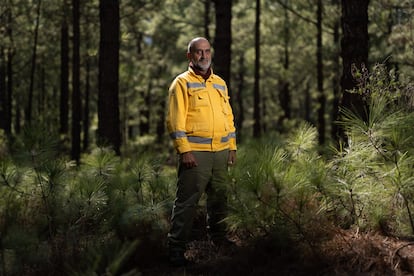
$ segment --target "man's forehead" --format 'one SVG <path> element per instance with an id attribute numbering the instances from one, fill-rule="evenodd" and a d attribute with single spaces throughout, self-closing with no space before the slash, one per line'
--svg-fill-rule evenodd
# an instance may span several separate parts
<path id="1" fill-rule="evenodd" d="M 200 40 L 202 41 L 198 41 L 194 43 L 194 49 L 209 49 L 211 48 L 210 44 L 206 41 Z"/>
<path id="2" fill-rule="evenodd" d="M 197 46 L 193 48 L 195 49 L 193 50 L 210 50 L 211 47 L 209 46 L 203 46 L 205 47 L 201 46 Z"/>

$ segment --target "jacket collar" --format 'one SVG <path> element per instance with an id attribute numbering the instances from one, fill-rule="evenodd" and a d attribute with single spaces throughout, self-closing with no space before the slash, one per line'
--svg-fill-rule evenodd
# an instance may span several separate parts
<path id="1" fill-rule="evenodd" d="M 193 66 L 193 65 L 190 61 L 189 67 L 189 71 L 190 71 L 195 74 L 195 75 L 200 76 L 205 80 L 207 80 L 212 74 L 213 76 L 213 71 L 211 67 L 209 69 L 206 74 L 204 74 Z"/>

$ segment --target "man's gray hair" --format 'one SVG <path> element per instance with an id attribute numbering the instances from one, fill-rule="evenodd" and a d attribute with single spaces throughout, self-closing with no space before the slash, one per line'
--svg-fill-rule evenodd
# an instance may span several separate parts
<path id="1" fill-rule="evenodd" d="M 187 49 L 187 53 L 191 53 L 193 46 L 195 43 L 201 40 L 205 40 L 205 41 L 209 42 L 206 38 L 202 37 L 195 37 L 197 38 L 193 38 L 189 43 Z"/>

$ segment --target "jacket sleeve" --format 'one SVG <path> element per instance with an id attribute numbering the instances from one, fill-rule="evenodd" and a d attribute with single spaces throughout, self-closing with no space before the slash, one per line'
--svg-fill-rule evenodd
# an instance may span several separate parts
<path id="1" fill-rule="evenodd" d="M 229 127 L 230 125 L 229 140 L 229 150 L 237 150 L 236 139 L 236 129 L 234 125 L 234 117 L 231 105 L 230 104 L 230 100 L 228 100 L 227 103 L 228 104 L 228 108 L 230 111 L 227 117 L 228 123 Z"/>
<path id="2" fill-rule="evenodd" d="M 188 141 L 186 134 L 186 121 L 188 106 L 188 98 L 187 91 L 186 82 L 178 78 L 176 78 L 172 83 L 169 89 L 169 99 L 167 117 L 167 127 L 169 134 L 173 141 L 174 146 L 177 152 L 180 153 L 191 151 L 191 148 Z"/>

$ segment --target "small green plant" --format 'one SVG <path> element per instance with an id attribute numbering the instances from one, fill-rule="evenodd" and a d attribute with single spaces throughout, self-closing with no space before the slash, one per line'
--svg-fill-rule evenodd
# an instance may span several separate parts
<path id="1" fill-rule="evenodd" d="M 326 157 L 318 154 L 316 129 L 308 124 L 303 124 L 295 129 L 285 138 L 268 136 L 262 141 L 256 141 L 240 146 L 238 154 L 238 165 L 230 170 L 231 182 L 230 188 L 232 211 L 227 220 L 232 230 L 238 229 L 249 233 L 253 236 L 281 234 L 304 241 L 312 248 L 330 227 L 357 228 L 364 230 L 380 230 L 388 234 L 400 236 L 414 235 L 414 174 L 413 170 L 414 158 L 414 137 L 411 132 L 414 123 L 413 102 L 413 88 L 409 85 L 403 85 L 397 81 L 393 72 L 388 73 L 383 65 L 376 65 L 371 73 L 365 70 L 359 74 L 358 87 L 353 93 L 359 93 L 367 102 L 366 121 L 348 110 L 343 110 L 343 116 L 340 123 L 347 136 L 347 144 Z"/>
<path id="2" fill-rule="evenodd" d="M 112 150 L 105 148 L 97 148 L 82 157 L 79 166 L 59 155 L 58 139 L 39 128 L 27 129 L 23 135 L 17 139 L 11 150 L 12 155 L 0 159 L 0 275 L 32 273 L 54 275 L 61 274 L 83 275 L 87 273 L 100 275 L 106 273 L 113 275 L 123 272 L 138 273 L 140 259 L 131 267 L 130 260 L 153 248 L 162 248 L 168 229 L 168 219 L 173 197 L 175 172 L 165 167 L 161 160 L 147 155 L 138 156 L 134 159 L 120 159 Z"/>
<path id="3" fill-rule="evenodd" d="M 412 135 L 412 126 L 414 122 L 414 117 L 412 110 L 413 88 L 409 85 L 403 85 L 396 80 L 396 75 L 392 72 L 388 73 L 384 65 L 377 64 L 371 73 L 365 69 L 360 75 L 358 88 L 352 92 L 363 95 L 368 103 L 367 120 L 363 120 L 348 110 L 344 110 L 341 125 L 346 131 L 348 138 L 348 143 L 347 147 L 339 151 L 336 158 L 332 160 L 331 165 L 332 177 L 336 187 L 335 192 L 336 198 L 333 205 L 342 206 L 343 218 L 347 216 L 347 224 L 367 228 L 381 228 L 391 234 L 403 235 L 414 234 L 413 208 L 414 182 L 414 175 L 412 169 L 414 139 Z"/>
<path id="4" fill-rule="evenodd" d="M 253 237 L 264 235 L 287 235 L 289 239 L 300 239 L 308 243 L 312 243 L 309 229 L 314 229 L 323 219 L 323 212 L 320 208 L 319 201 L 322 196 L 321 189 L 325 181 L 326 175 L 325 163 L 318 154 L 316 129 L 308 124 L 302 124 L 283 141 L 279 139 L 274 140 L 267 136 L 267 141 L 260 144 L 245 145 L 239 150 L 238 165 L 231 172 L 232 183 L 231 188 L 231 201 L 233 210 L 227 221 L 232 229 L 242 229 L 249 232 Z"/>

